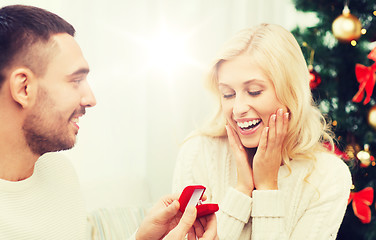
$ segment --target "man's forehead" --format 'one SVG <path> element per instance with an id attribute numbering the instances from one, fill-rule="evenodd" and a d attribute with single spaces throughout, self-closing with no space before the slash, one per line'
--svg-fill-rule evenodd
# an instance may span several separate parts
<path id="1" fill-rule="evenodd" d="M 74 38 L 74 37 L 66 33 L 58 33 L 51 36 L 50 40 L 52 40 L 53 44 L 59 47 L 60 48 L 64 48 L 64 50 L 70 50 L 68 49 L 75 50 L 79 50 L 81 53 L 81 50 L 78 44 Z"/>
<path id="2" fill-rule="evenodd" d="M 53 59 L 51 59 L 52 65 L 57 65 L 60 67 L 65 69 L 65 74 L 69 76 L 72 75 L 84 74 L 88 74 L 89 68 L 87 61 L 84 57 L 80 47 L 76 41 L 71 35 L 64 33 L 60 33 L 52 36 L 51 39 L 54 43 L 56 50 L 55 55 L 54 53 Z"/>

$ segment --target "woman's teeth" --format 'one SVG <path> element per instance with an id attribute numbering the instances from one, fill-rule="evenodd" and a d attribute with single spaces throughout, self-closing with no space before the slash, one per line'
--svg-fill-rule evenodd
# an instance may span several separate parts
<path id="1" fill-rule="evenodd" d="M 258 125 L 261 121 L 261 119 L 256 119 L 258 120 L 253 120 L 245 122 L 237 122 L 237 124 L 241 129 L 246 130 L 253 128 Z"/>

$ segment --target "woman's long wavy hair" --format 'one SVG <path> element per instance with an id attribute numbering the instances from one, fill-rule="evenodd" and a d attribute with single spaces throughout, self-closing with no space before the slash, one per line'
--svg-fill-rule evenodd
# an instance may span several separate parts
<path id="1" fill-rule="evenodd" d="M 214 137 L 227 137 L 225 128 L 226 120 L 222 112 L 221 103 L 221 95 L 218 88 L 218 68 L 223 61 L 230 60 L 240 55 L 245 55 L 249 56 L 250 64 L 257 64 L 272 82 L 275 88 L 276 95 L 280 102 L 287 107 L 290 114 L 289 128 L 284 142 L 282 148 L 282 157 L 285 164 L 289 165 L 290 159 L 315 159 L 314 153 L 318 151 L 326 151 L 322 143 L 329 142 L 333 148 L 333 135 L 326 122 L 313 100 L 309 84 L 309 71 L 300 47 L 296 40 L 291 33 L 280 26 L 272 24 L 263 24 L 247 29 L 240 32 L 225 45 L 212 65 L 208 76 L 205 80 L 206 85 L 214 94 L 217 100 L 217 104 L 218 108 L 214 115 L 203 128 L 198 131 L 202 134 Z"/>

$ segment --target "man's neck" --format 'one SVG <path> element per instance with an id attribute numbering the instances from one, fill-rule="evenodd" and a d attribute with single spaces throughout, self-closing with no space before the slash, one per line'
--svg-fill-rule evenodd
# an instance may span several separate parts
<path id="1" fill-rule="evenodd" d="M 25 120 L 25 114 L 21 106 L 12 99 L 10 88 L 9 81 L 5 81 L 0 89 L 0 179 L 11 181 L 19 181 L 30 177 L 33 173 L 35 163 L 40 156 L 38 154 L 34 154 L 30 149 L 25 139 L 24 133 L 22 129 L 23 123 Z"/>
<path id="2" fill-rule="evenodd" d="M 19 153 L 15 154 L 2 154 L 0 150 L 0 179 L 11 181 L 20 181 L 29 178 L 33 173 L 35 164 L 39 156 L 32 154 Z"/>
<path id="3" fill-rule="evenodd" d="M 23 180 L 31 176 L 34 170 L 34 166 L 36 162 L 40 156 L 38 154 L 34 154 L 30 149 L 27 144 L 22 133 L 16 134 L 15 131 L 13 133 L 9 133 L 6 129 L 0 127 L 0 179 L 11 181 L 18 181 Z"/>

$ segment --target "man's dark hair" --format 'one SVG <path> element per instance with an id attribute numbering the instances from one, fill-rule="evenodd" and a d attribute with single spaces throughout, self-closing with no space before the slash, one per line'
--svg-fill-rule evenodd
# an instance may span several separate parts
<path id="1" fill-rule="evenodd" d="M 48 51 L 48 44 L 52 35 L 60 33 L 66 33 L 74 37 L 75 31 L 73 26 L 57 15 L 43 9 L 31 6 L 19 5 L 13 5 L 0 8 L 0 89 L 5 79 L 5 71 L 11 67 L 17 65 L 29 68 L 36 74 L 43 75 L 51 55 L 50 51 Z"/>

